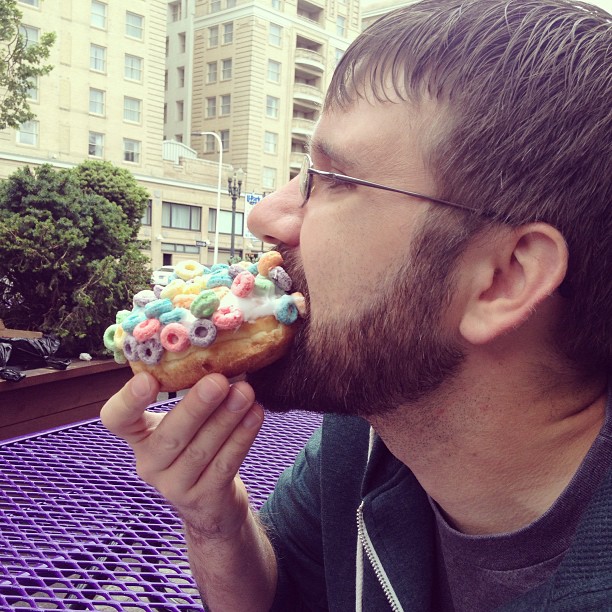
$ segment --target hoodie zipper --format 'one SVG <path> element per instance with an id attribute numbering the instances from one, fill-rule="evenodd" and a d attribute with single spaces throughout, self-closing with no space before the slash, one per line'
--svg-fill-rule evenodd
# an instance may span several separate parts
<path id="1" fill-rule="evenodd" d="M 363 500 L 357 510 L 357 520 L 358 538 L 370 562 L 379 583 L 382 588 L 385 595 L 393 612 L 403 612 L 403 608 L 400 603 L 395 593 L 387 575 L 377 554 L 367 531 L 363 515 L 363 507 L 364 503 Z M 357 581 L 361 578 L 357 576 Z"/>

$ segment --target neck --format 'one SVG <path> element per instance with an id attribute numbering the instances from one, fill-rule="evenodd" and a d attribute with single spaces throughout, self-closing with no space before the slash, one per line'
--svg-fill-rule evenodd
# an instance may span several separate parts
<path id="1" fill-rule="evenodd" d="M 514 531 L 534 521 L 550 507 L 570 481 L 600 430 L 605 416 L 607 388 L 602 382 L 578 388 L 558 385 L 535 394 L 506 379 L 506 386 L 492 384 L 485 385 L 474 381 L 453 383 L 452 392 L 441 393 L 418 406 L 404 407 L 391 415 L 372 418 L 371 424 L 394 455 L 411 469 L 429 495 L 440 505 L 450 522 L 460 531 L 470 534 L 488 534 Z M 461 397 L 461 403 L 453 402 L 453 397 Z"/>

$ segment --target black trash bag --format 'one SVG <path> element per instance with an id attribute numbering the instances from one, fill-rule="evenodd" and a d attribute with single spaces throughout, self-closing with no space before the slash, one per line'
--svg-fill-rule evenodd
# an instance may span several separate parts
<path id="1" fill-rule="evenodd" d="M 0 379 L 15 382 L 22 380 L 26 375 L 20 371 L 10 368 L 5 367 L 7 364 L 13 347 L 8 342 L 0 342 Z"/>
<path id="2" fill-rule="evenodd" d="M 60 345 L 60 340 L 53 334 L 45 335 L 41 338 L 14 338 L 2 339 L 11 345 L 11 351 L 7 365 L 12 366 L 17 366 L 21 369 L 32 369 L 48 367 L 59 370 L 65 370 L 71 362 L 71 359 L 56 357 L 55 355 Z"/>

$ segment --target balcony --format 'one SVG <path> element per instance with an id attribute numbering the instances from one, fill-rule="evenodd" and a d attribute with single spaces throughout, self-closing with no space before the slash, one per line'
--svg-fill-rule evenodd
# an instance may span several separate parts
<path id="1" fill-rule="evenodd" d="M 313 134 L 316 125 L 316 121 L 314 120 L 302 118 L 292 118 L 292 134 L 299 136 L 305 137 L 309 137 Z"/>
<path id="2" fill-rule="evenodd" d="M 321 53 L 305 48 L 297 47 L 295 50 L 295 63 L 299 66 L 309 71 L 314 71 L 320 73 L 324 72 L 325 66 L 324 58 Z"/>
<path id="3" fill-rule="evenodd" d="M 295 101 L 304 105 L 311 107 L 313 106 L 317 108 L 317 109 L 321 107 L 323 100 L 323 94 L 319 88 L 310 85 L 299 83 L 295 83 L 293 87 L 293 97 Z"/>
<path id="4" fill-rule="evenodd" d="M 304 152 L 291 152 L 289 162 L 290 171 L 294 171 L 298 172 L 301 168 L 302 162 L 304 158 Z"/>

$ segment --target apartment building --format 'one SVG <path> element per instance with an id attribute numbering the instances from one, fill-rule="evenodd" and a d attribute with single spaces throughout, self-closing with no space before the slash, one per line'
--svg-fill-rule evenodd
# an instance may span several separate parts
<path id="1" fill-rule="evenodd" d="M 190 144 L 202 159 L 216 160 L 218 153 L 218 136 L 222 144 L 224 161 L 245 172 L 243 191 L 258 194 L 269 193 L 298 173 L 307 138 L 312 133 L 326 89 L 335 66 L 347 47 L 360 31 L 359 0 L 174 0 L 169 2 L 165 120 L 164 137 Z"/>

